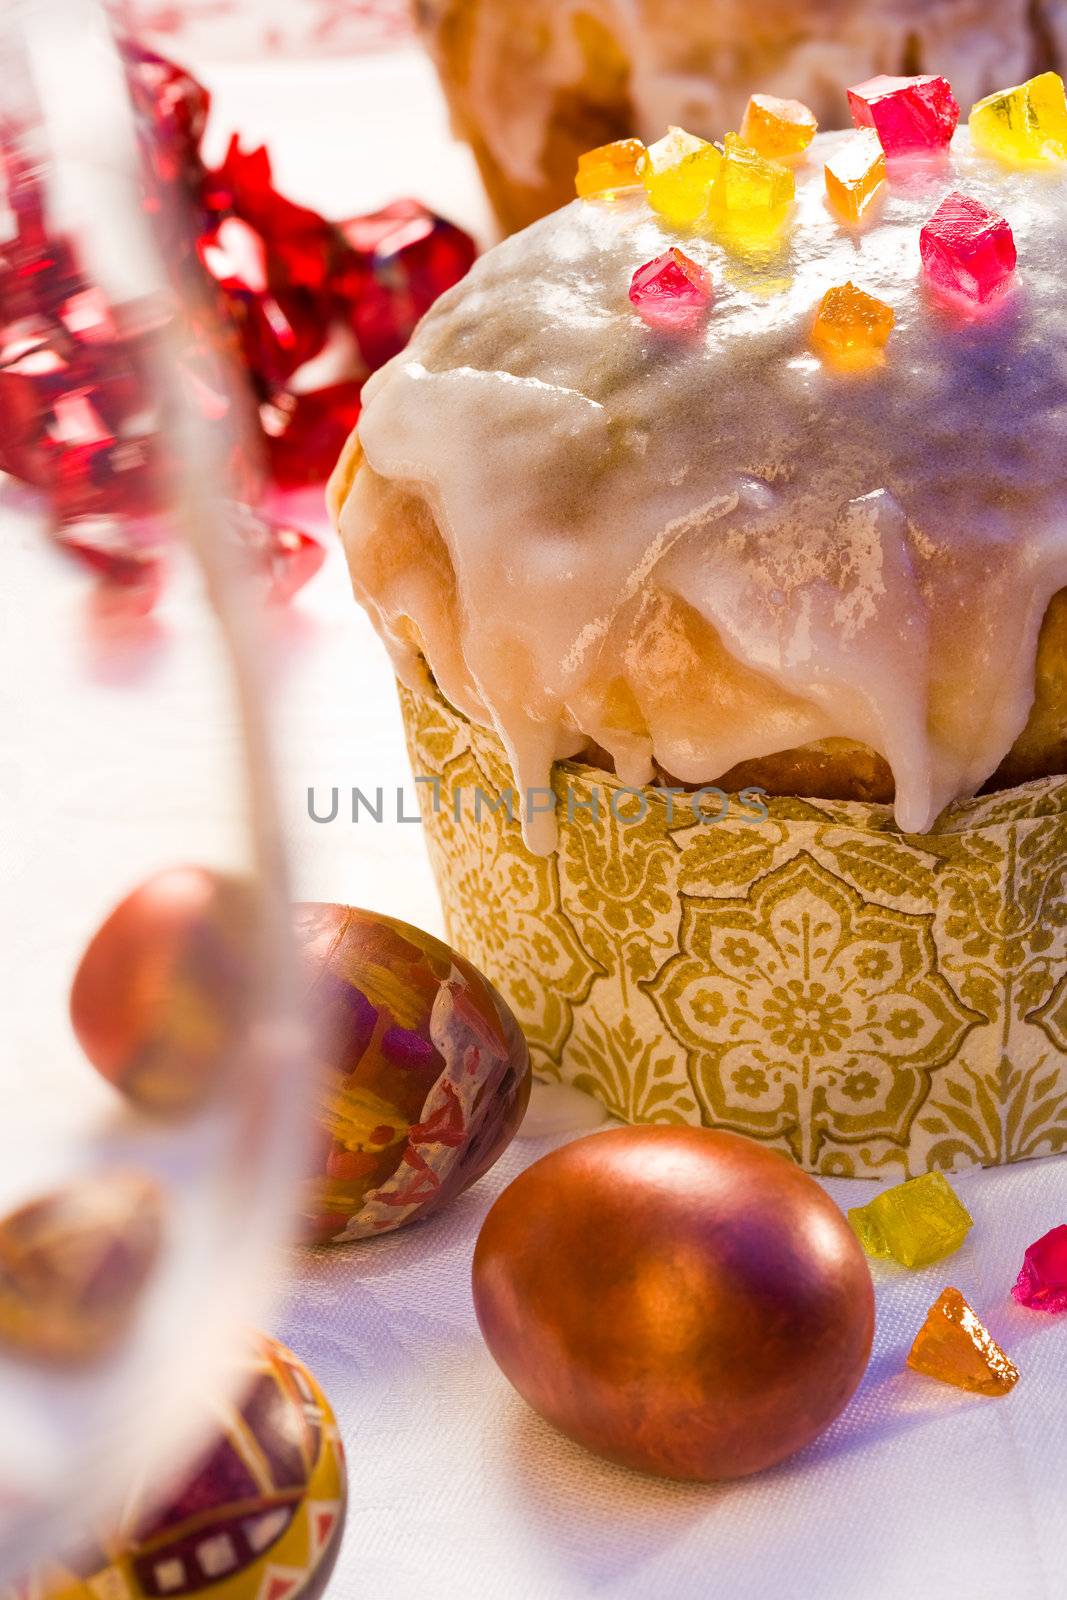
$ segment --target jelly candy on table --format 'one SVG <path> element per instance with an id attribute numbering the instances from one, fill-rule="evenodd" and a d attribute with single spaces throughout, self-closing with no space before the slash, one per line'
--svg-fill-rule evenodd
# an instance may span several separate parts
<path id="1" fill-rule="evenodd" d="M 575 181 L 576 193 L 579 198 L 610 195 L 618 190 L 640 185 L 642 181 L 637 167 L 646 153 L 644 144 L 636 138 L 629 138 L 596 148 L 580 156 Z"/>
<path id="2" fill-rule="evenodd" d="M 932 1307 L 909 1352 L 906 1363 L 912 1370 L 975 1393 L 997 1396 L 1007 1394 L 1019 1379 L 1019 1370 L 990 1335 L 958 1289 L 946 1287 Z"/>
<path id="3" fill-rule="evenodd" d="M 865 1206 L 848 1210 L 849 1221 L 870 1254 L 890 1256 L 904 1266 L 917 1269 L 943 1258 L 959 1248 L 974 1223 L 941 1172 L 929 1172 L 879 1193 Z M 868 1248 L 868 1240 L 882 1244 L 877 1250 Z"/>

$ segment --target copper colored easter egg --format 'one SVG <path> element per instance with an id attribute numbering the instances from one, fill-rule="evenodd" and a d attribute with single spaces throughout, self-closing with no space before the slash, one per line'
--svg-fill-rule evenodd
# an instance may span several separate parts
<path id="1" fill-rule="evenodd" d="M 257 905 L 249 884 L 200 867 L 184 866 L 161 871 L 143 882 L 112 911 L 91 940 L 75 974 L 70 1001 L 71 1023 L 84 1051 L 100 1073 L 142 1108 L 159 1114 L 180 1113 L 198 1106 L 219 1080 L 253 1014 Z"/>
<path id="2" fill-rule="evenodd" d="M 313 1375 L 287 1348 L 261 1335 L 248 1357 L 234 1404 L 216 1407 L 219 1424 L 196 1464 L 159 1504 L 138 1484 L 125 1507 L 120 1528 L 36 1576 L 24 1591 L 45 1600 L 200 1600 L 318 1600 L 326 1586 L 338 1552 L 346 1511 L 347 1481 L 343 1450 L 331 1407 Z"/>
<path id="3" fill-rule="evenodd" d="M 323 1071 L 319 1116 L 321 1139 L 316 1174 L 307 1186 L 303 1209 L 310 1238 L 340 1242 L 381 1233 L 432 1213 L 471 1185 L 496 1161 L 516 1132 L 530 1096 L 530 1066 L 527 1045 L 510 1011 L 488 981 L 447 945 L 413 927 L 387 917 L 335 904 L 307 903 L 295 907 L 296 933 L 304 957 L 306 998 Z"/>
<path id="4" fill-rule="evenodd" d="M 472 1264 L 474 1296 L 481 1332 L 502 1371 L 534 1409 L 576 1441 L 617 1463 L 659 1475 L 704 1481 L 745 1476 L 778 1462 L 811 1441 L 839 1414 L 858 1384 L 868 1361 L 874 1326 L 874 1294 L 864 1255 L 841 1212 L 815 1181 L 786 1159 L 742 1136 L 697 1128 L 655 1126 L 604 1131 L 568 1144 L 529 1167 L 505 1190 L 487 1215 Z"/>

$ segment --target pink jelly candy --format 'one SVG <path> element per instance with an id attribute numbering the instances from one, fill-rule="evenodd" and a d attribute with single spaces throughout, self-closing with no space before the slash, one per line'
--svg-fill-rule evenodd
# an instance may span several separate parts
<path id="1" fill-rule="evenodd" d="M 880 75 L 847 90 L 850 109 L 857 127 L 874 127 L 888 157 L 942 149 L 948 145 L 959 121 L 960 109 L 947 79 L 940 76 L 895 77 Z"/>
<path id="2" fill-rule="evenodd" d="M 1025 1252 L 1023 1265 L 1012 1291 L 1013 1298 L 1021 1305 L 1051 1312 L 1067 1312 L 1067 1225 L 1061 1224 L 1051 1230 L 1028 1247 Z"/>
<path id="3" fill-rule="evenodd" d="M 710 276 L 680 250 L 673 247 L 664 254 L 648 262 L 635 272 L 630 285 L 629 298 L 647 324 L 662 330 L 689 331 L 698 327 L 712 301 L 713 293 Z"/>
<path id="4" fill-rule="evenodd" d="M 920 234 L 920 251 L 924 267 L 929 277 L 940 289 L 980 304 L 986 303 L 1002 289 L 1015 269 L 1017 254 L 1011 227 L 1006 220 L 977 201 L 954 191 L 946 197 Z"/>

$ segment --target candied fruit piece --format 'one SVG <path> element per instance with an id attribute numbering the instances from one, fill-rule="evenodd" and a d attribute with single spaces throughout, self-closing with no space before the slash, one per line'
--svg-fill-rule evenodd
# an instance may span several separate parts
<path id="1" fill-rule="evenodd" d="M 894 325 L 895 315 L 891 307 L 849 283 L 827 290 L 819 306 L 812 332 L 813 342 L 823 353 L 845 364 L 864 364 L 879 356 L 887 341 Z"/>
<path id="2" fill-rule="evenodd" d="M 941 76 L 896 77 L 880 75 L 846 90 L 855 126 L 875 128 L 887 157 L 941 149 L 948 145 L 958 124 L 960 109 L 947 80 Z"/>
<path id="3" fill-rule="evenodd" d="M 244 568 L 257 584 L 270 604 L 287 604 L 322 566 L 326 554 L 324 546 L 309 534 L 259 510 L 237 503 L 230 503 L 229 520 L 243 559 Z"/>
<path id="4" fill-rule="evenodd" d="M 974 1222 L 941 1172 L 930 1172 L 884 1191 L 873 1198 L 866 1206 L 848 1211 L 849 1222 L 867 1249 L 867 1237 L 881 1239 L 885 1248 L 867 1253 L 891 1256 L 902 1265 L 911 1268 L 923 1267 L 952 1253 L 960 1247 Z"/>
<path id="5" fill-rule="evenodd" d="M 890 1250 L 881 1226 L 877 1219 L 871 1212 L 869 1206 L 848 1209 L 848 1222 L 859 1239 L 866 1256 L 877 1259 L 884 1259 L 890 1257 Z"/>
<path id="6" fill-rule="evenodd" d="M 755 94 L 750 97 L 741 125 L 740 136 L 753 149 L 765 157 L 779 161 L 798 157 L 808 148 L 818 128 L 817 120 L 811 110 L 800 101 L 762 94 Z"/>
<path id="7" fill-rule="evenodd" d="M 887 172 L 885 153 L 874 129 L 861 129 L 847 139 L 825 164 L 824 173 L 828 199 L 838 215 L 848 222 L 858 222 L 884 185 Z"/>
<path id="8" fill-rule="evenodd" d="M 907 1357 L 907 1365 L 913 1370 L 972 1392 L 997 1396 L 1008 1393 L 1019 1379 L 1019 1370 L 993 1339 L 958 1289 L 946 1287 L 930 1309 Z"/>
<path id="9" fill-rule="evenodd" d="M 732 232 L 758 234 L 777 231 L 785 221 L 795 195 L 795 180 L 792 171 L 778 162 L 769 160 L 750 147 L 736 133 L 727 133 L 724 143 L 724 155 L 713 198 L 713 206 L 716 218 Z"/>
<path id="10" fill-rule="evenodd" d="M 644 320 L 653 327 L 668 331 L 691 331 L 700 325 L 713 298 L 710 276 L 679 249 L 671 248 L 666 253 L 642 266 L 634 273 L 629 290 L 630 300 Z"/>
<path id="11" fill-rule="evenodd" d="M 652 208 L 674 224 L 690 226 L 700 221 L 708 212 L 712 191 L 722 166 L 722 154 L 715 145 L 700 139 L 678 127 L 671 127 L 666 136 L 648 148 L 638 167 Z"/>
<path id="12" fill-rule="evenodd" d="M 628 138 L 599 147 L 580 156 L 575 182 L 577 197 L 584 198 L 600 195 L 609 195 L 619 189 L 640 185 L 642 181 L 638 171 L 638 165 L 645 155 L 645 146 L 640 139 Z"/>
<path id="13" fill-rule="evenodd" d="M 931 280 L 942 290 L 980 304 L 986 303 L 1004 288 L 1015 268 L 1017 256 L 1011 227 L 1005 219 L 968 196 L 954 191 L 944 200 L 920 234 L 920 249 L 924 267 Z"/>
<path id="14" fill-rule="evenodd" d="M 299 394 L 282 393 L 260 407 L 260 416 L 265 435 L 273 480 L 279 487 L 288 488 L 318 483 L 327 475 L 360 416 L 362 384 L 357 380 L 349 380 Z"/>
<path id="15" fill-rule="evenodd" d="M 371 214 L 352 217 L 336 225 L 346 247 L 330 286 L 367 366 L 374 370 L 405 347 L 418 321 L 438 296 L 462 278 L 474 261 L 475 243 L 461 229 L 432 212 L 416 200 L 402 198 Z"/>
<path id="16" fill-rule="evenodd" d="M 1010 160 L 1028 161 L 1061 161 L 1067 159 L 1067 92 L 1062 78 L 1050 70 L 1020 85 L 989 95 L 975 104 L 970 113 L 969 124 L 973 142 L 979 150 Z"/>
<path id="17" fill-rule="evenodd" d="M 1011 1295 L 1018 1303 L 1027 1307 L 1056 1313 L 1067 1311 L 1067 1225 L 1060 1224 L 1030 1245 L 1025 1251 L 1024 1261 Z"/>
<path id="18" fill-rule="evenodd" d="M 77 517 L 57 525 L 51 532 L 56 544 L 100 576 L 108 593 L 115 599 L 121 591 L 125 610 L 146 615 L 161 597 L 165 576 L 165 551 L 167 528 L 153 519 L 101 517 Z"/>

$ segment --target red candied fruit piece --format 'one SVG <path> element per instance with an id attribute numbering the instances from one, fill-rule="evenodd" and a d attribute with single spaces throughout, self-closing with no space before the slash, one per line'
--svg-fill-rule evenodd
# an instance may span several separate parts
<path id="1" fill-rule="evenodd" d="M 49 457 L 42 438 L 42 420 L 68 389 L 71 381 L 68 363 L 36 332 L 30 333 L 28 323 L 6 330 L 5 346 L 0 355 L 0 469 L 39 489 L 49 486 Z"/>
<path id="2" fill-rule="evenodd" d="M 268 151 L 262 146 L 246 151 L 241 148 L 239 135 L 233 135 L 221 166 L 206 176 L 204 195 L 207 208 L 217 216 L 235 215 L 260 236 L 264 250 L 265 281 L 274 289 L 308 290 L 316 294 L 323 293 L 334 271 L 340 247 L 336 228 L 317 212 L 287 199 L 275 189 Z"/>
<path id="3" fill-rule="evenodd" d="M 122 439 L 107 435 L 74 442 L 66 440 L 56 446 L 52 454 L 49 483 L 52 507 L 60 521 L 76 517 L 117 515 L 150 516 L 160 509 L 162 494 L 162 454 L 158 434 L 147 433 Z"/>
<path id="4" fill-rule="evenodd" d="M 235 503 L 230 507 L 230 521 L 246 570 L 261 590 L 268 604 L 284 605 L 318 572 L 325 558 L 325 547 L 308 533 L 250 507 Z"/>
<path id="5" fill-rule="evenodd" d="M 331 286 L 354 333 L 363 359 L 373 371 L 404 349 L 417 323 L 437 298 L 466 275 L 477 253 L 471 236 L 412 199 L 401 199 L 374 213 L 345 220 L 338 227 L 346 247 Z"/>
<path id="6" fill-rule="evenodd" d="M 157 182 L 165 184 L 192 177 L 198 179 L 202 171 L 199 148 L 207 123 L 211 100 L 209 91 L 182 68 L 131 40 L 123 40 L 120 46 L 133 108 L 142 125 L 152 127 L 152 137 L 141 142 Z"/>
<path id="7" fill-rule="evenodd" d="M 1013 1298 L 1023 1306 L 1055 1313 L 1067 1312 L 1067 1225 L 1061 1224 L 1051 1230 L 1029 1246 L 1025 1251 L 1023 1265 L 1012 1291 Z"/>
<path id="8" fill-rule="evenodd" d="M 241 217 L 228 216 L 198 240 L 197 248 L 201 261 L 217 283 L 241 335 L 245 360 L 253 375 L 267 388 L 281 387 L 307 361 L 319 353 L 325 343 L 327 316 L 318 296 L 305 289 L 285 287 L 263 236 Z"/>
<path id="9" fill-rule="evenodd" d="M 348 381 L 299 395 L 281 395 L 273 403 L 260 408 L 266 436 L 272 477 L 280 487 L 293 488 L 320 482 L 328 476 L 360 415 L 362 382 Z"/>
<path id="10" fill-rule="evenodd" d="M 948 145 L 959 121 L 960 109 L 947 79 L 941 76 L 896 77 L 880 75 L 847 90 L 848 102 L 856 127 L 874 127 L 886 155 L 893 156 L 940 150 Z"/>
<path id="11" fill-rule="evenodd" d="M 692 331 L 701 324 L 714 297 L 709 274 L 675 246 L 636 270 L 631 281 L 628 298 L 648 325 L 663 331 Z"/>
<path id="12" fill-rule="evenodd" d="M 1011 228 L 1007 220 L 968 196 L 953 191 L 946 198 L 920 233 L 920 251 L 926 274 L 939 289 L 975 304 L 986 304 L 1004 288 L 1016 267 L 1017 253 Z"/>
<path id="13" fill-rule="evenodd" d="M 103 596 L 121 597 L 123 609 L 128 613 L 146 615 L 156 606 L 162 592 L 166 573 L 165 554 L 166 530 L 150 519 L 134 519 L 108 516 L 79 518 L 59 525 L 51 532 L 54 543 L 103 580 Z"/>

